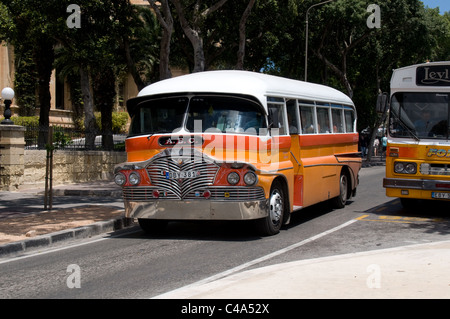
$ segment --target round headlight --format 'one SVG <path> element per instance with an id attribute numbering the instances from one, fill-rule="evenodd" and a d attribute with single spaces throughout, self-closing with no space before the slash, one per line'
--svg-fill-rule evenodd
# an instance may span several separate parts
<path id="1" fill-rule="evenodd" d="M 410 174 L 415 174 L 416 172 L 416 164 L 414 163 L 409 163 L 405 166 L 404 171 L 405 169 L 405 173 Z"/>
<path id="2" fill-rule="evenodd" d="M 232 172 L 228 174 L 227 178 L 228 182 L 232 185 L 236 185 L 239 181 L 240 177 L 238 176 L 240 175 L 235 172 Z"/>
<path id="3" fill-rule="evenodd" d="M 140 182 L 140 177 L 138 173 L 134 172 L 132 172 L 129 176 L 129 180 L 130 184 L 134 185 L 138 185 Z"/>
<path id="4" fill-rule="evenodd" d="M 126 183 L 126 178 L 124 174 L 120 173 L 119 173 L 115 175 L 114 180 L 117 185 L 122 186 Z"/>
<path id="5" fill-rule="evenodd" d="M 245 185 L 251 186 L 255 184 L 256 184 L 257 180 L 257 175 L 255 173 L 250 171 L 251 172 L 247 172 L 244 176 L 244 182 L 247 184 Z"/>
<path id="6" fill-rule="evenodd" d="M 404 164 L 401 162 L 396 162 L 394 166 L 394 172 L 398 173 L 402 173 L 404 169 Z"/>

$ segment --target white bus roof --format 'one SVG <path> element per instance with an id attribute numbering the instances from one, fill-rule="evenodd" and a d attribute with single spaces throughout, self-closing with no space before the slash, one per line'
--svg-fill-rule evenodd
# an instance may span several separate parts
<path id="1" fill-rule="evenodd" d="M 450 78 L 445 79 L 445 77 L 450 76 L 450 61 L 442 61 L 440 62 L 430 62 L 412 65 L 396 69 L 394 69 L 391 79 L 391 95 L 398 91 L 407 92 L 405 91 L 416 92 L 450 92 Z M 421 67 L 424 71 L 424 76 L 430 76 L 433 70 L 440 69 L 435 76 L 441 76 L 443 80 L 449 81 L 447 86 L 441 85 L 424 84 L 418 85 L 416 81 L 421 80 L 417 78 L 417 69 Z M 431 84 L 434 81 L 430 81 Z"/>
<path id="2" fill-rule="evenodd" d="M 157 82 L 146 87 L 139 92 L 138 97 L 161 94 L 178 93 L 224 93 L 250 95 L 256 97 L 265 108 L 267 105 L 267 96 L 278 97 L 283 97 L 325 102 L 353 105 L 352 100 L 345 94 L 333 88 L 327 86 L 269 75 L 261 73 L 245 71 L 229 70 L 231 71 L 208 71 L 189 74 Z"/>

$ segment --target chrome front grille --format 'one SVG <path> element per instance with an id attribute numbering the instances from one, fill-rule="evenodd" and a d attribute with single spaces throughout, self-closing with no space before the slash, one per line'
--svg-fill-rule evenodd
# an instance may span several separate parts
<path id="1" fill-rule="evenodd" d="M 211 200 L 238 201 L 247 201 L 264 200 L 265 198 L 264 192 L 263 188 L 259 187 L 232 186 L 229 187 L 219 186 L 212 186 L 207 188 L 211 193 Z M 198 198 L 201 194 L 201 192 L 192 191 L 186 195 L 185 199 L 194 199 Z"/>
<path id="2" fill-rule="evenodd" d="M 130 187 L 123 187 L 123 196 L 124 200 L 135 201 L 143 201 L 156 200 L 153 195 L 153 191 L 159 190 L 155 187 L 139 186 L 132 186 Z M 178 199 L 178 197 L 174 194 L 170 192 L 166 192 L 161 194 L 163 198 L 170 199 Z"/>
<path id="3" fill-rule="evenodd" d="M 214 183 L 215 177 L 219 169 L 218 165 L 212 162 L 209 162 L 202 158 L 193 156 L 183 157 L 177 157 L 169 155 L 160 157 L 152 161 L 146 168 L 152 184 L 160 190 L 167 192 L 167 198 L 183 199 L 192 191 L 205 189 Z M 171 179 L 167 178 L 166 172 L 176 173 L 183 172 L 193 172 L 191 171 L 199 172 L 199 175 L 193 178 L 189 178 Z"/>
<path id="4" fill-rule="evenodd" d="M 185 195 L 184 200 L 204 200 L 227 201 L 260 201 L 265 200 L 264 190 L 260 187 L 253 187 L 237 186 L 231 187 L 215 186 L 211 186 L 204 189 L 191 190 Z M 153 191 L 159 190 L 159 200 L 180 200 L 173 192 L 167 191 L 161 191 L 161 188 L 153 187 L 145 187 L 136 186 L 132 187 L 123 187 L 123 196 L 125 200 L 134 201 L 149 201 L 156 200 L 153 195 Z M 209 199 L 205 199 L 202 195 L 206 189 L 211 192 L 211 196 Z"/>

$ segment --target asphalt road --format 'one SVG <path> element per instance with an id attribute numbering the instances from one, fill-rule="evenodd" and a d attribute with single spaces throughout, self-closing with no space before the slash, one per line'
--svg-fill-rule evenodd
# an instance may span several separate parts
<path id="1" fill-rule="evenodd" d="M 344 209 L 333 210 L 326 202 L 295 213 L 290 224 L 277 235 L 269 237 L 258 237 L 245 222 L 179 222 L 169 224 L 167 231 L 156 237 L 147 236 L 137 227 L 128 232 L 111 236 L 101 236 L 21 257 L 0 260 L 0 298 L 151 298 L 180 287 L 208 278 L 215 278 L 244 270 L 283 262 L 320 257 L 421 243 L 446 240 L 450 239 L 450 219 L 449 206 L 424 204 L 413 211 L 406 211 L 401 206 L 399 200 L 386 197 L 382 185 L 385 167 L 372 167 L 362 169 L 357 195 Z"/>

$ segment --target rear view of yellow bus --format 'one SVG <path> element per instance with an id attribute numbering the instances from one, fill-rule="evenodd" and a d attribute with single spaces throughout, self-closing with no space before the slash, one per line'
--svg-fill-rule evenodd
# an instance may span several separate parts
<path id="1" fill-rule="evenodd" d="M 388 142 L 386 154 L 386 176 L 383 182 L 387 196 L 401 198 L 402 204 L 406 207 L 411 206 L 415 199 L 438 200 L 450 200 L 450 142 L 449 138 L 450 128 L 449 124 L 450 116 L 450 61 L 445 62 L 435 62 L 409 66 L 394 70 L 391 81 L 391 89 L 388 130 Z"/>

